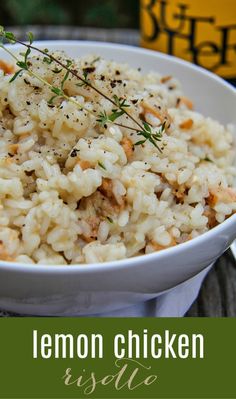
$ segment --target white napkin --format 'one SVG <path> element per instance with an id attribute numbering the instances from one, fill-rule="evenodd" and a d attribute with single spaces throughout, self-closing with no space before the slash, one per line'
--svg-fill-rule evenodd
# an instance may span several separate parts
<path id="1" fill-rule="evenodd" d="M 105 313 L 92 315 L 95 317 L 183 317 L 197 297 L 203 281 L 212 266 L 212 264 L 197 275 L 154 299 L 147 301 L 143 303 L 131 306 L 123 309 Z"/>

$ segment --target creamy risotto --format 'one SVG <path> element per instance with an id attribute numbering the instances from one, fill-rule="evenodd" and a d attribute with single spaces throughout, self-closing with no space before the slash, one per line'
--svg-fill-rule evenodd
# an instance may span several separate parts
<path id="1" fill-rule="evenodd" d="M 83 109 L 67 99 L 58 96 L 49 102 L 53 94 L 46 84 L 24 71 L 11 83 L 12 72 L 10 67 L 1 62 L 0 79 L 0 260 L 46 264 L 71 264 L 104 262 L 146 254 L 174 246 L 194 238 L 219 224 L 236 211 L 236 191 L 233 187 L 236 170 L 233 165 L 235 153 L 233 146 L 232 126 L 222 126 L 219 122 L 195 112 L 191 99 L 186 98 L 182 92 L 180 83 L 173 76 L 161 76 L 156 71 L 145 75 L 139 70 L 92 55 L 72 61 L 73 68 L 87 76 L 97 88 L 111 98 L 115 95 L 129 104 L 128 113 L 137 120 L 144 121 L 154 127 L 165 126 L 158 149 L 148 140 L 142 143 L 137 131 L 111 123 L 101 126 L 98 121 L 98 115 L 105 112 L 108 116 L 115 106 L 88 86 L 79 84 L 77 79 L 70 75 L 64 83 L 64 91 L 67 97 L 80 103 Z M 30 60 L 32 70 L 55 86 L 60 85 L 65 74 L 55 63 L 47 64 L 41 56 L 33 56 Z M 120 125 L 132 126 L 132 120 L 123 114 L 116 121 Z M 54 53 L 61 61 L 69 59 L 64 53 Z"/>

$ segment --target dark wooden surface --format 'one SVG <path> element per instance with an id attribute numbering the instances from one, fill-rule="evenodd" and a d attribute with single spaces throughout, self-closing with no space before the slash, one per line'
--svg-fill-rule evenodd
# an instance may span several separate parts
<path id="1" fill-rule="evenodd" d="M 229 249 L 217 262 L 205 279 L 198 297 L 186 315 L 188 317 L 236 317 L 236 262 Z M 36 38 L 40 40 L 51 39 L 96 40 L 135 45 L 139 44 L 139 35 L 137 31 L 131 30 L 122 30 L 116 29 L 112 30 L 70 27 L 39 27 L 11 28 L 17 35 L 23 39 L 25 38 L 25 32 L 30 30 L 34 32 Z M 0 310 L 0 317 L 14 316 L 13 315 Z"/>
<path id="2" fill-rule="evenodd" d="M 193 317 L 236 317 L 236 263 L 230 250 L 228 250 L 224 255 L 220 257 L 205 279 L 198 297 L 188 312 L 186 316 Z"/>

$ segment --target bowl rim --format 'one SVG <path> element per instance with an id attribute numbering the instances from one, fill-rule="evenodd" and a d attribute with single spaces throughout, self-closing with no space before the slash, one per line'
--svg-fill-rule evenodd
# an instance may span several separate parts
<path id="1" fill-rule="evenodd" d="M 201 74 L 205 75 L 226 87 L 234 94 L 236 94 L 236 87 L 235 87 L 224 79 L 218 75 L 210 71 L 199 65 L 197 65 L 173 55 L 163 53 L 158 51 L 127 44 L 122 44 L 110 42 L 106 42 L 91 40 L 59 40 L 35 40 L 34 44 L 44 48 L 46 47 L 45 44 L 51 46 L 55 44 L 60 44 L 63 46 L 67 46 L 74 45 L 78 47 L 87 47 L 92 46 L 98 48 L 98 47 L 109 48 L 114 49 L 114 46 L 118 50 L 125 50 L 133 53 L 137 53 L 149 55 L 168 61 L 173 62 L 177 64 L 185 66 L 190 69 L 194 70 L 201 73 Z M 18 48 L 22 48 L 22 44 L 7 44 L 4 46 L 14 49 L 12 50 L 17 50 Z M 5 51 L 1 47 L 0 49 L 0 53 Z"/>
<path id="2" fill-rule="evenodd" d="M 217 226 L 210 230 L 188 241 L 166 249 L 148 254 L 136 256 L 119 260 L 115 260 L 107 262 L 86 264 L 56 265 L 36 264 L 4 261 L 0 259 L 0 270 L 12 272 L 16 271 L 20 272 L 45 274 L 56 273 L 62 274 L 67 273 L 90 273 L 107 271 L 115 268 L 116 270 L 139 265 L 147 260 L 147 262 L 158 261 L 170 255 L 176 254 L 177 255 L 184 250 L 200 246 L 206 239 L 211 240 L 222 233 L 226 229 L 236 223 L 236 213 Z M 236 89 L 229 83 L 217 75 L 200 66 L 191 63 L 174 56 L 147 49 L 124 44 L 118 44 L 109 42 L 74 40 L 42 40 L 33 42 L 40 47 L 51 46 L 58 44 L 69 47 L 72 45 L 85 48 L 95 46 L 98 48 L 109 48 L 126 51 L 142 55 L 147 55 L 151 56 L 175 63 L 196 71 L 228 89 L 232 94 L 236 95 Z M 22 47 L 20 44 L 6 45 L 14 50 Z"/>

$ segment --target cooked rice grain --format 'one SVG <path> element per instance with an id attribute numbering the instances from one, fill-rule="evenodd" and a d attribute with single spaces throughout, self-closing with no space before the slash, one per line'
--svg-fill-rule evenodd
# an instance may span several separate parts
<path id="1" fill-rule="evenodd" d="M 53 106 L 47 104 L 52 95 L 49 88 L 25 72 L 10 84 L 9 76 L 0 71 L 0 260 L 27 263 L 56 264 L 97 263 L 139 255 L 171 247 L 193 238 L 222 222 L 236 211 L 236 192 L 233 188 L 236 172 L 234 165 L 235 151 L 233 144 L 233 126 L 224 127 L 217 121 L 207 118 L 192 110 L 192 102 L 183 95 L 179 82 L 173 77 L 163 78 L 157 73 L 142 74 L 126 65 L 100 59 L 93 63 L 95 56 L 89 55 L 72 62 L 79 72 L 92 63 L 95 69 L 89 76 L 95 86 L 110 97 L 114 95 L 125 98 L 131 105 L 128 112 L 139 121 L 140 116 L 156 127 L 165 120 L 169 126 L 163 136 L 160 145 L 162 149 L 161 153 L 148 141 L 142 145 L 134 145 L 141 138 L 134 131 L 111 124 L 103 128 L 98 125 L 97 116 L 101 111 L 111 112 L 113 105 L 89 88 L 77 86 L 76 78 L 70 77 L 65 83 L 66 93 L 84 106 L 83 111 L 70 102 L 57 98 Z M 63 78 L 63 72 L 54 74 L 55 64 L 45 64 L 41 57 L 32 57 L 32 69 L 57 87 Z M 119 118 L 119 123 L 135 127 L 124 115 Z M 54 53 L 63 60 L 68 58 L 64 53 Z"/>

